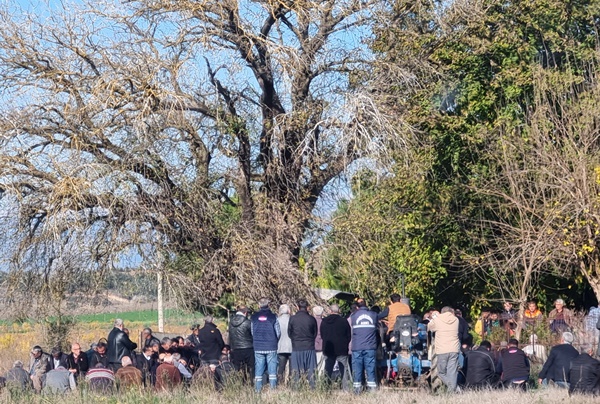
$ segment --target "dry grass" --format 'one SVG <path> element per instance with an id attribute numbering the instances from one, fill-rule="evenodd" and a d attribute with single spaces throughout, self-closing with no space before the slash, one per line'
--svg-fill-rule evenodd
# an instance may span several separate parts
<path id="1" fill-rule="evenodd" d="M 193 389 L 187 392 L 179 391 L 171 393 L 164 393 L 158 394 L 150 392 L 125 394 L 112 396 L 99 396 L 91 395 L 84 391 L 78 391 L 64 397 L 44 397 L 32 395 L 15 396 L 11 397 L 4 391 L 0 396 L 1 402 L 53 403 L 57 402 L 66 403 L 167 403 L 260 403 L 273 404 L 277 403 L 346 404 L 350 402 L 354 404 L 391 402 L 423 404 L 452 403 L 478 404 L 485 403 L 504 404 L 525 403 L 529 404 L 538 403 L 561 403 L 567 400 L 571 403 L 590 403 L 590 397 L 569 397 L 567 391 L 554 388 L 532 391 L 526 393 L 515 391 L 497 391 L 469 392 L 451 395 L 447 394 L 433 395 L 425 391 L 405 391 L 381 390 L 375 393 L 366 393 L 358 396 L 338 391 L 331 392 L 321 391 L 293 391 L 283 388 L 273 392 L 268 391 L 260 395 L 255 394 L 250 387 L 246 388 L 237 387 L 231 390 L 220 393 L 207 389 Z"/>

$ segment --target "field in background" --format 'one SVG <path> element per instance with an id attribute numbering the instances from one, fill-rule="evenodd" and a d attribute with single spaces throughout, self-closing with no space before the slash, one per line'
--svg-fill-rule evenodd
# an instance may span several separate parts
<path id="1" fill-rule="evenodd" d="M 123 319 L 133 341 L 137 342 L 138 336 L 143 328 L 149 327 L 158 332 L 156 310 L 140 310 L 115 313 L 109 313 L 87 314 L 74 316 L 75 324 L 70 332 L 68 342 L 79 342 L 84 350 L 87 350 L 92 342 L 96 342 L 101 338 L 106 338 L 113 326 L 113 321 L 117 318 Z M 39 345 L 48 353 L 52 347 L 45 346 L 44 339 L 44 324 L 30 322 L 18 323 L 10 323 L 5 321 L 0 323 L 0 375 L 4 374 L 16 359 L 28 364 L 29 360 L 29 353 L 32 346 Z M 203 315 L 199 313 L 191 313 L 175 309 L 166 309 L 165 314 L 165 332 L 174 333 L 185 337 L 190 334 L 190 325 L 194 323 L 200 323 Z M 222 332 L 225 332 L 225 323 L 216 321 Z"/>

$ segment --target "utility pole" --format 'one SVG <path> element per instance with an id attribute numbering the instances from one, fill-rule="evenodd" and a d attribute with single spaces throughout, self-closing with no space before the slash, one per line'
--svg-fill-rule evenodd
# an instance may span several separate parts
<path id="1" fill-rule="evenodd" d="M 157 273 L 157 289 L 158 311 L 158 331 L 162 333 L 164 330 L 164 318 L 163 295 L 163 275 L 160 269 Z"/>

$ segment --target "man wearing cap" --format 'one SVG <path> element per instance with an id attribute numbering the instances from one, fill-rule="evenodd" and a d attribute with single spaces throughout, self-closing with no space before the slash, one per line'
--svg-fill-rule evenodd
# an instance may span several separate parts
<path id="1" fill-rule="evenodd" d="M 559 333 L 565 331 L 569 331 L 571 327 L 573 315 L 570 309 L 564 308 L 565 303 L 563 299 L 557 299 L 554 303 L 555 308 L 549 313 L 548 319 L 550 326 L 550 330 L 554 333 Z"/>
<path id="2" fill-rule="evenodd" d="M 6 385 L 9 390 L 20 391 L 26 391 L 32 389 L 32 381 L 27 373 L 23 368 L 23 363 L 18 360 L 14 362 L 13 367 L 7 373 L 5 378 L 6 380 Z"/>
<path id="3" fill-rule="evenodd" d="M 42 386 L 42 378 L 50 368 L 50 356 L 46 353 L 44 353 L 41 347 L 36 345 L 32 349 L 31 353 L 30 358 L 29 374 L 33 384 L 34 389 L 37 393 L 41 392 Z"/>
<path id="4" fill-rule="evenodd" d="M 545 363 L 538 377 L 539 384 L 547 385 L 549 379 L 552 381 L 558 386 L 562 388 L 569 388 L 569 378 L 570 364 L 572 360 L 579 356 L 579 353 L 572 345 L 574 338 L 572 333 L 568 332 L 563 332 L 561 338 L 561 343 L 553 347 L 550 352 L 548 359 Z"/>

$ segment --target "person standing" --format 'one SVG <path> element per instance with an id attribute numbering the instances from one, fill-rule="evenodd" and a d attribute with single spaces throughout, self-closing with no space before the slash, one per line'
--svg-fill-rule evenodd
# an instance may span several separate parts
<path id="1" fill-rule="evenodd" d="M 317 323 L 317 335 L 315 339 L 316 365 L 317 363 L 316 370 L 317 376 L 321 377 L 324 369 L 323 341 L 320 332 L 320 327 L 322 322 L 324 309 L 320 306 L 314 306 L 312 309 L 312 313 Z"/>
<path id="2" fill-rule="evenodd" d="M 338 305 L 335 304 L 330 307 L 331 314 L 325 317 L 320 326 L 320 332 L 323 342 L 323 354 L 325 357 L 325 371 L 328 381 L 331 382 L 334 368 L 336 361 L 339 365 L 342 378 L 342 388 L 346 391 L 350 389 L 351 379 L 351 373 L 349 368 L 348 347 L 351 341 L 352 331 L 350 326 L 347 320 L 340 316 L 340 310 Z"/>
<path id="3" fill-rule="evenodd" d="M 258 303 L 259 307 L 259 311 L 253 314 L 251 318 L 251 322 L 255 360 L 255 386 L 256 392 L 261 392 L 263 383 L 263 375 L 267 370 L 269 377 L 269 382 L 271 389 L 275 389 L 277 385 L 277 349 L 278 343 L 281 333 L 280 326 L 276 315 L 269 309 L 269 300 L 266 298 L 261 298 Z"/>
<path id="4" fill-rule="evenodd" d="M 204 319 L 205 324 L 204 327 L 199 330 L 198 334 L 201 350 L 200 360 L 205 363 L 218 364 L 222 349 L 225 345 L 220 331 L 214 323 L 214 318 L 208 314 Z"/>
<path id="5" fill-rule="evenodd" d="M 122 319 L 116 319 L 114 323 L 114 327 L 109 334 L 108 339 L 107 355 L 108 359 L 108 368 L 115 372 L 121 367 L 121 359 L 125 356 L 131 357 L 133 351 L 137 348 L 137 344 L 131 341 L 128 335 L 123 331 L 124 323 Z"/>
<path id="6" fill-rule="evenodd" d="M 368 309 L 365 301 L 362 299 L 357 302 L 358 309 L 350 316 L 350 320 L 352 331 L 351 346 L 352 354 L 353 388 L 355 393 L 358 394 L 362 391 L 362 383 L 363 373 L 366 373 L 367 383 L 367 388 L 372 391 L 376 390 L 376 350 L 378 346 L 377 341 L 377 325 L 378 319 L 376 313 Z"/>
<path id="7" fill-rule="evenodd" d="M 297 303 L 298 307 L 298 311 L 295 315 L 291 316 L 288 326 L 288 334 L 292 342 L 292 352 L 291 359 L 292 377 L 295 385 L 297 386 L 301 376 L 306 376 L 308 380 L 310 388 L 314 389 L 316 386 L 315 374 L 317 362 L 316 361 L 315 340 L 317 336 L 317 320 L 308 313 L 308 304 L 306 300 L 299 300 Z"/>
<path id="8" fill-rule="evenodd" d="M 288 370 L 288 376 L 291 380 L 291 363 L 292 343 L 288 333 L 288 328 L 290 316 L 290 307 L 286 303 L 279 306 L 279 315 L 278 319 L 281 330 L 281 335 L 279 339 L 277 352 L 278 356 L 278 369 L 277 371 L 278 381 L 281 385 L 285 380 L 286 366 Z"/>
<path id="9" fill-rule="evenodd" d="M 447 306 L 442 308 L 441 313 L 434 311 L 431 320 L 427 325 L 428 332 L 435 332 L 434 350 L 437 357 L 438 375 L 443 382 L 451 393 L 457 390 L 458 362 L 460 347 L 460 341 L 458 336 L 459 326 L 459 321 L 455 315 L 452 307 Z"/>
<path id="10" fill-rule="evenodd" d="M 229 342 L 231 346 L 231 361 L 236 371 L 241 371 L 245 381 L 254 376 L 254 366 L 255 362 L 251 322 L 247 317 L 249 309 L 245 306 L 238 306 L 237 311 L 231 320 L 229 326 Z"/>

